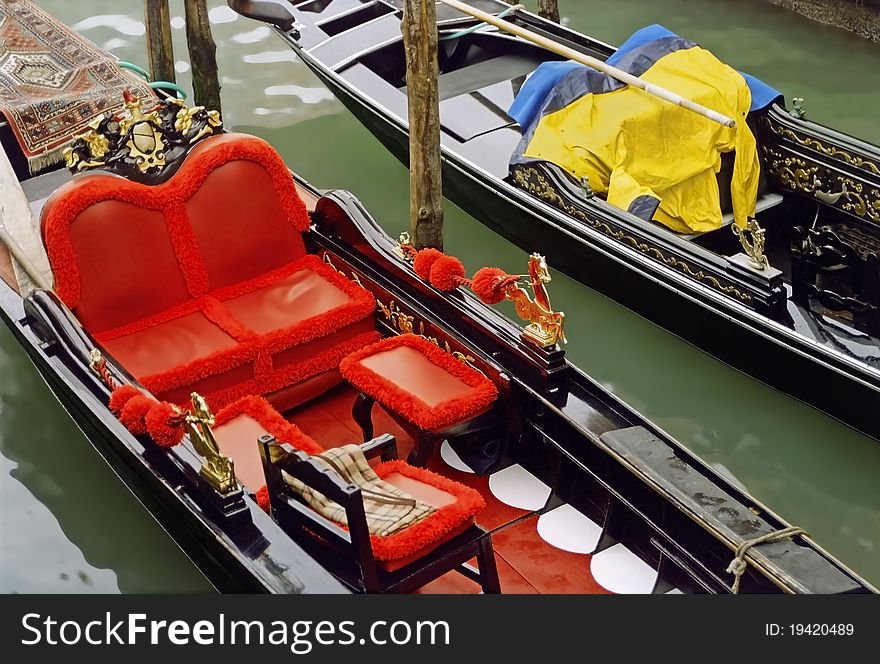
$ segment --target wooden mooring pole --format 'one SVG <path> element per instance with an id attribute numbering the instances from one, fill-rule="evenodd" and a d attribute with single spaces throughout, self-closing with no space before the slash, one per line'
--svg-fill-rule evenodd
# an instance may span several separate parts
<path id="1" fill-rule="evenodd" d="M 212 37 L 206 0 L 184 0 L 187 41 L 191 67 L 194 98 L 196 104 L 211 110 L 221 111 L 220 87 L 216 54 L 216 45 Z"/>
<path id="2" fill-rule="evenodd" d="M 538 14 L 544 18 L 558 23 L 560 19 L 557 0 L 538 0 Z"/>
<path id="3" fill-rule="evenodd" d="M 150 69 L 153 80 L 175 82 L 175 75 L 169 7 L 168 0 L 144 0 L 144 10 L 146 29 L 148 58 L 150 62 Z"/>
<path id="4" fill-rule="evenodd" d="M 414 248 L 433 247 L 443 251 L 443 207 L 441 169 L 438 79 L 439 74 L 437 57 L 438 39 L 435 4 L 433 0 L 405 0 L 402 29 L 406 58 L 406 75 L 410 132 L 410 231 Z"/>

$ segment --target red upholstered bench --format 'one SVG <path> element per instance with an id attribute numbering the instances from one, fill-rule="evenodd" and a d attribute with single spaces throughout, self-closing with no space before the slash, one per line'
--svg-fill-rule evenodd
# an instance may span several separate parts
<path id="1" fill-rule="evenodd" d="M 435 550 L 470 531 L 475 538 L 474 543 L 487 549 L 491 557 L 491 542 L 482 541 L 489 536 L 475 525 L 474 517 L 485 505 L 483 498 L 473 489 L 427 470 L 413 467 L 399 460 L 388 460 L 373 466 L 379 477 L 415 498 L 434 506 L 438 509 L 427 517 L 404 529 L 388 536 L 370 536 L 368 544 L 378 568 L 387 573 L 392 573 L 414 564 Z M 283 417 L 263 398 L 252 396 L 237 400 L 216 414 L 213 432 L 222 453 L 233 459 L 237 478 L 245 486 L 256 492 L 264 508 L 269 508 L 270 496 L 274 496 L 273 509 L 282 515 L 289 514 L 289 501 L 296 500 L 278 472 L 275 476 L 278 485 L 264 489 L 267 479 L 257 440 L 266 433 L 281 444 L 285 443 L 308 455 L 316 455 L 325 451 L 320 445 Z M 497 577 L 486 581 L 490 589 L 497 586 Z M 279 461 L 280 465 L 296 472 L 291 466 Z M 494 562 L 490 568 L 494 575 Z"/>
<path id="2" fill-rule="evenodd" d="M 339 383 L 338 363 L 348 354 L 376 340 L 373 296 L 307 253 L 302 235 L 309 229 L 308 214 L 284 162 L 268 144 L 254 136 L 223 134 L 199 142 L 172 177 L 151 187 L 108 174 L 89 174 L 62 186 L 44 206 L 41 231 L 60 297 L 105 350 L 160 399 L 184 404 L 193 390 L 203 395 L 215 410 L 248 393 L 267 395 L 282 411 L 295 406 Z"/>
<path id="3" fill-rule="evenodd" d="M 496 401 L 498 393 L 494 384 L 482 374 L 423 337 L 412 334 L 403 334 L 373 344 L 351 354 L 342 361 L 340 370 L 344 378 L 361 392 L 353 410 L 353 416 L 363 431 L 365 440 L 373 436 L 372 407 L 377 400 L 413 438 L 415 446 L 408 460 L 413 465 L 424 466 L 433 451 L 435 442 L 451 431 L 488 412 Z"/>

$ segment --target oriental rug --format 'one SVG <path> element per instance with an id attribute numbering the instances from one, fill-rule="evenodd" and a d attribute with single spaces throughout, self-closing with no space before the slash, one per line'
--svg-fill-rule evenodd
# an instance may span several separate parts
<path id="1" fill-rule="evenodd" d="M 10 125 L 32 173 L 36 172 L 60 160 L 64 147 L 96 117 L 105 113 L 111 114 L 123 109 L 123 89 L 129 89 L 150 107 L 155 95 L 142 79 L 118 66 L 114 58 L 71 30 L 28 0 L 0 0 L 0 110 Z"/>

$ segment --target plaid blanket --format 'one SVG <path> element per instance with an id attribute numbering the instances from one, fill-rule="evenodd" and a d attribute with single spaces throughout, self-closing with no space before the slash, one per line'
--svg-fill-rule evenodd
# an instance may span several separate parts
<path id="1" fill-rule="evenodd" d="M 416 499 L 389 483 L 379 478 L 370 466 L 358 445 L 350 444 L 310 457 L 320 464 L 334 471 L 346 482 L 357 485 L 361 489 L 366 517 L 370 534 L 378 536 L 387 536 L 406 528 L 433 513 L 437 508 Z M 296 479 L 286 475 L 285 480 L 291 488 L 298 493 L 311 508 L 326 518 L 343 525 L 348 525 L 345 511 L 340 505 Z"/>
<path id="2" fill-rule="evenodd" d="M 63 148 L 95 118 L 104 113 L 111 114 L 123 109 L 123 90 L 128 89 L 145 101 L 145 109 L 155 104 L 155 95 L 142 79 L 118 67 L 113 56 L 101 50 L 59 22 L 28 0 L 1 0 L 0 5 L 0 112 L 7 118 L 32 173 L 61 160 Z"/>

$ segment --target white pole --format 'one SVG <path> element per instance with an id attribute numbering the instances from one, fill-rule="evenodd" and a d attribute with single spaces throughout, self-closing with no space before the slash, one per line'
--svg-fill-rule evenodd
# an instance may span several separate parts
<path id="1" fill-rule="evenodd" d="M 458 0 L 440 0 L 438 1 L 511 34 L 518 36 L 562 56 L 604 72 L 627 84 L 698 114 L 722 125 L 732 128 L 736 127 L 735 120 L 683 97 L 662 87 L 647 82 L 633 75 L 543 36 L 471 6 Z"/>

